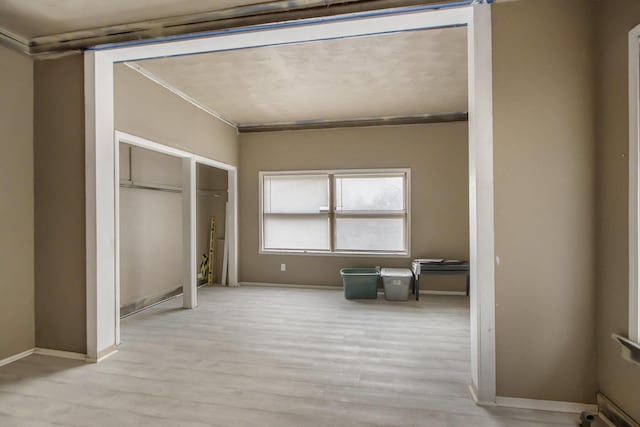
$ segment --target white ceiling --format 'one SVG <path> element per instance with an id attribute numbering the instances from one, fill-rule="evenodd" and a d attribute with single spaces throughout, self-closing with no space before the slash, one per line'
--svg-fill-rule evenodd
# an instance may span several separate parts
<path id="1" fill-rule="evenodd" d="M 270 0 L 112 0 L 0 0 L 0 26 L 18 35 L 28 39 L 35 37 L 141 21 L 214 11 L 251 4 L 265 3 Z"/>
<path id="2" fill-rule="evenodd" d="M 345 120 L 467 111 L 467 75 L 466 28 L 458 27 L 289 45 L 266 47 L 142 61 L 135 63 L 159 79 L 169 84 L 229 121 L 241 125 L 285 123 L 312 120 Z"/>

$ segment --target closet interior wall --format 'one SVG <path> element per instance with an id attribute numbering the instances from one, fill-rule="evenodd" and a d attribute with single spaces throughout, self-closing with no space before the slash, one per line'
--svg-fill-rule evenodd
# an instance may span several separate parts
<path id="1" fill-rule="evenodd" d="M 182 279 L 182 213 L 181 162 L 179 158 L 120 143 L 120 308 L 123 316 L 152 304 L 164 298 L 181 293 Z M 216 260 L 222 261 L 222 251 L 224 243 L 225 208 L 227 181 L 227 172 L 201 165 L 197 167 L 197 245 L 198 263 L 203 253 L 208 253 L 211 216 L 216 216 Z M 219 277 L 215 278 L 214 283 L 219 283 Z M 215 271 L 221 271 L 221 265 Z"/>

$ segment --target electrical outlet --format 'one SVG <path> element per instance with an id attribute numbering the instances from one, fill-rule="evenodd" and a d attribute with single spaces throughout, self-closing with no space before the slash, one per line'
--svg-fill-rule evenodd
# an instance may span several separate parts
<path id="1" fill-rule="evenodd" d="M 280 266 L 280 270 L 283 272 L 286 271 L 286 264 L 281 264 Z"/>

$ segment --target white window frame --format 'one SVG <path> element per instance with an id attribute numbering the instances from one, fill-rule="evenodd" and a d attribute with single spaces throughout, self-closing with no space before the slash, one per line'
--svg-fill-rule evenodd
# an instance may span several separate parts
<path id="1" fill-rule="evenodd" d="M 365 256 L 410 258 L 411 252 L 411 168 L 384 168 L 382 169 L 350 169 L 328 170 L 280 171 L 259 171 L 259 254 L 267 254 L 307 255 L 320 256 Z M 334 246 L 335 234 L 335 220 L 341 213 L 337 211 L 335 204 L 335 175 L 352 175 L 356 176 L 369 175 L 404 175 L 404 212 L 405 224 L 404 231 L 405 251 L 352 251 L 336 250 Z M 327 175 L 329 188 L 329 210 L 327 214 L 329 219 L 329 236 L 330 246 L 329 250 L 305 250 L 283 249 L 264 249 L 264 230 L 263 221 L 265 216 L 264 207 L 264 178 L 271 176 L 304 176 L 306 175 Z M 363 217 L 368 216 L 368 213 L 357 213 Z M 388 214 L 388 217 L 397 217 L 398 214 Z"/>
<path id="2" fill-rule="evenodd" d="M 638 168 L 640 164 L 639 158 L 640 132 L 639 126 L 640 112 L 640 24 L 629 33 L 629 315 L 629 327 L 628 336 L 630 340 L 640 344 L 640 297 L 639 266 L 640 214 L 638 206 L 640 199 L 639 191 L 640 187 Z"/>

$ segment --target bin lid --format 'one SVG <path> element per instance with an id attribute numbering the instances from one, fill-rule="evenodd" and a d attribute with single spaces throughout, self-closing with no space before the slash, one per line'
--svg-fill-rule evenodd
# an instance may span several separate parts
<path id="1" fill-rule="evenodd" d="M 339 273 L 343 276 L 366 276 L 375 275 L 375 276 L 379 275 L 379 271 L 375 268 L 342 268 Z"/>
<path id="2" fill-rule="evenodd" d="M 412 277 L 413 275 L 412 271 L 410 269 L 404 268 L 382 268 L 381 271 L 381 275 L 384 277 Z"/>

